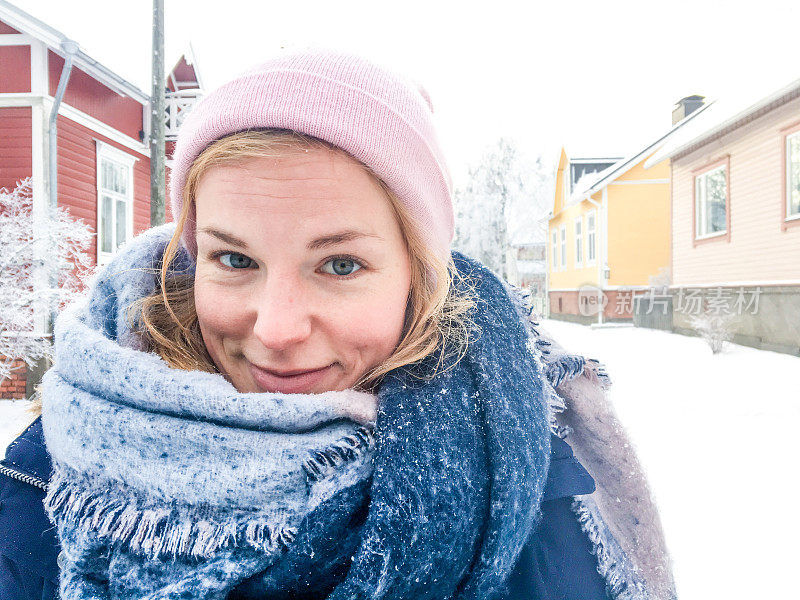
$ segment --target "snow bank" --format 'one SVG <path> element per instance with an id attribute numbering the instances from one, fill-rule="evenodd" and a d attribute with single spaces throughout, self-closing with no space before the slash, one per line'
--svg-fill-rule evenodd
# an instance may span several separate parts
<path id="1" fill-rule="evenodd" d="M 704 340 L 658 331 L 636 328 L 593 328 L 546 319 L 542 324 L 565 349 L 603 361 L 613 382 L 609 393 L 620 418 L 628 430 L 648 476 L 661 513 L 667 542 L 673 558 L 679 600 L 782 598 L 794 595 L 797 546 L 800 541 L 800 523 L 786 503 L 798 496 L 797 460 L 800 456 L 796 439 L 800 424 L 800 395 L 796 389 L 800 358 L 726 343 L 723 353 L 714 356 Z"/>
<path id="2" fill-rule="evenodd" d="M 33 421 L 34 416 L 26 410 L 31 406 L 31 402 L 24 400 L 0 400 L 0 456 L 4 456 L 6 448 L 11 441 L 16 438 L 29 423 Z"/>

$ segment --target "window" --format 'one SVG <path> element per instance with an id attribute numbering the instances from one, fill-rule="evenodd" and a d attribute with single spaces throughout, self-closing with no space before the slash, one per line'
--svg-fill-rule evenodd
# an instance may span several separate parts
<path id="1" fill-rule="evenodd" d="M 580 268 L 582 266 L 583 258 L 583 247 L 582 224 L 582 216 L 578 216 L 575 221 L 575 249 L 576 253 L 575 258 L 575 264 L 576 268 Z"/>
<path id="2" fill-rule="evenodd" d="M 800 131 L 786 137 L 786 187 L 787 191 L 786 200 L 786 218 L 789 219 L 800 217 Z"/>
<path id="3" fill-rule="evenodd" d="M 98 265 L 109 261 L 118 249 L 132 237 L 132 207 L 133 203 L 132 174 L 135 158 L 108 145 L 98 142 L 97 149 L 98 221 Z"/>
<path id="4" fill-rule="evenodd" d="M 725 164 L 713 168 L 695 177 L 695 210 L 696 238 L 710 237 L 727 233 L 727 214 L 726 210 L 727 200 L 727 168 Z"/>
<path id="5" fill-rule="evenodd" d="M 596 211 L 592 210 L 587 215 L 587 264 L 591 265 L 596 263 Z"/>
<path id="6" fill-rule="evenodd" d="M 551 260 L 552 270 L 555 271 L 558 269 L 558 234 L 555 228 L 552 232 L 552 237 Z"/>
<path id="7" fill-rule="evenodd" d="M 562 270 L 566 270 L 566 225 L 562 224 L 560 228 L 561 240 L 561 249 L 560 247 L 561 255 L 560 257 L 561 261 L 561 266 Z"/>

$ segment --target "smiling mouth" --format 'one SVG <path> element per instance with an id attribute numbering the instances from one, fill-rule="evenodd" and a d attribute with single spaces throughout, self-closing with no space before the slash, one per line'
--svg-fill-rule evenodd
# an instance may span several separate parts
<path id="1" fill-rule="evenodd" d="M 256 385 L 265 392 L 280 393 L 307 393 L 321 382 L 324 377 L 329 373 L 335 363 L 317 369 L 277 371 L 261 368 L 249 362 L 249 369 Z"/>

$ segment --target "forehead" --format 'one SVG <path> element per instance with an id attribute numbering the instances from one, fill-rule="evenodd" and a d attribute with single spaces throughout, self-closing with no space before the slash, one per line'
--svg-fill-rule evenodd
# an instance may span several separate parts
<path id="1" fill-rule="evenodd" d="M 252 158 L 233 164 L 212 167 L 200 178 L 195 197 L 198 222 L 230 218 L 230 214 L 248 214 L 250 218 L 287 218 L 294 215 L 298 221 L 321 216 L 334 219 L 339 215 L 381 218 L 393 215 L 390 201 L 377 179 L 355 160 L 345 154 L 322 148 L 291 152 L 280 156 Z"/>
<path id="2" fill-rule="evenodd" d="M 339 208 L 363 208 L 362 204 L 372 204 L 373 210 L 378 208 L 379 200 L 388 200 L 378 181 L 359 162 L 343 153 L 321 148 L 306 151 L 294 151 L 274 157 L 250 158 L 233 164 L 211 167 L 200 179 L 195 196 L 199 213 L 205 212 L 203 204 L 213 205 L 217 210 L 228 207 L 253 208 L 270 211 L 285 208 L 296 210 L 312 209 L 321 210 L 335 206 Z"/>

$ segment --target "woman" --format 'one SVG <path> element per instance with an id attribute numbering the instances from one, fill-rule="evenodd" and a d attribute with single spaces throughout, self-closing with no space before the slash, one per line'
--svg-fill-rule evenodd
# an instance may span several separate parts
<path id="1" fill-rule="evenodd" d="M 563 353 L 529 321 L 521 299 L 479 263 L 449 250 L 453 232 L 450 182 L 424 91 L 356 56 L 305 52 L 273 60 L 219 88 L 195 107 L 180 131 L 170 183 L 174 224 L 156 228 L 135 239 L 98 277 L 85 304 L 62 312 L 56 327 L 56 363 L 43 382 L 43 415 L 6 454 L 1 527 L 8 542 L 0 550 L 6 568 L 0 598 L 49 597 L 57 575 L 61 598 L 581 598 L 668 598 L 674 594 L 658 521 L 638 466 L 602 395 L 603 374 L 595 364 Z M 42 500 L 58 536 L 45 527 Z"/>

